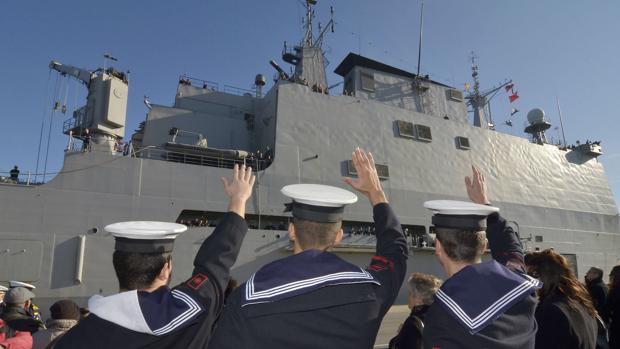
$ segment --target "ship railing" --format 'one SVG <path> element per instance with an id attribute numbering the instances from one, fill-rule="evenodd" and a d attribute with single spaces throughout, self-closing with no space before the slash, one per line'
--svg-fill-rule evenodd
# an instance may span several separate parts
<path id="1" fill-rule="evenodd" d="M 225 84 L 226 85 L 221 86 L 216 82 L 205 80 L 185 75 L 181 75 L 179 78 L 179 83 L 184 84 L 195 87 L 231 94 L 242 96 L 245 95 L 251 95 L 255 97 L 256 93 L 255 89 L 247 89 Z"/>
<path id="2" fill-rule="evenodd" d="M 0 172 L 0 184 L 6 184 L 15 185 L 28 186 L 44 184 L 43 182 L 35 181 L 35 174 L 29 171 L 25 172 L 21 171 L 17 177 L 17 180 L 11 177 L 10 172 Z"/>
<path id="3" fill-rule="evenodd" d="M 233 168 L 234 164 L 250 166 L 256 170 L 264 170 L 270 165 L 271 161 L 251 157 L 241 158 L 234 158 L 236 159 L 215 156 L 192 154 L 168 150 L 157 147 L 146 147 L 134 153 L 136 157 L 173 162 L 195 165 L 223 168 Z"/>
<path id="4" fill-rule="evenodd" d="M 221 92 L 232 94 L 243 96 L 248 95 L 253 96 L 257 95 L 255 90 L 246 89 L 233 86 L 229 85 L 224 85 L 223 91 Z"/>
<path id="5" fill-rule="evenodd" d="M 74 136 L 70 138 L 65 151 L 67 153 L 93 152 L 108 153 L 112 152 L 113 155 L 129 155 L 132 151 L 131 147 L 131 143 L 124 142 L 120 143 L 117 141 L 111 139 L 101 140 L 90 144 L 90 148 L 86 146 L 82 138 L 78 136 Z M 124 146 L 127 144 L 127 147 Z"/>
<path id="6" fill-rule="evenodd" d="M 200 87 L 214 91 L 219 91 L 220 89 L 219 84 L 216 82 L 201 79 L 192 77 L 185 75 L 181 75 L 179 78 L 179 83 L 181 84 L 185 84 L 196 87 Z"/>
<path id="7" fill-rule="evenodd" d="M 82 128 L 86 125 L 91 124 L 87 118 L 87 112 L 88 110 L 85 106 L 74 111 L 73 116 L 69 118 L 63 122 L 63 133 L 68 134 L 70 133 L 68 132 L 77 128 Z"/>

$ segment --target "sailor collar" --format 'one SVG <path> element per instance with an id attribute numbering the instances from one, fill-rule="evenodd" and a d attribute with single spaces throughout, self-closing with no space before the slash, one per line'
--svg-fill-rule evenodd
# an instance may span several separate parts
<path id="1" fill-rule="evenodd" d="M 98 295 L 91 297 L 88 302 L 90 312 L 100 318 L 133 331 L 159 336 L 167 334 L 183 328 L 192 323 L 204 310 L 200 304 L 189 295 L 177 289 L 171 290 L 167 287 L 161 287 L 153 292 L 135 291 L 128 291 L 105 297 Z"/>
<path id="2" fill-rule="evenodd" d="M 381 284 L 369 272 L 344 260 L 332 253 L 313 249 L 281 259 L 266 265 L 250 277 L 245 286 L 245 291 L 242 296 L 241 307 L 259 303 L 273 302 L 308 293 L 324 287 L 346 284 L 366 283 Z"/>
<path id="3" fill-rule="evenodd" d="M 527 275 L 514 272 L 494 260 L 468 266 L 446 280 L 435 296 L 437 302 L 472 334 L 479 332 L 504 313 L 515 304 L 542 287 L 542 282 Z"/>

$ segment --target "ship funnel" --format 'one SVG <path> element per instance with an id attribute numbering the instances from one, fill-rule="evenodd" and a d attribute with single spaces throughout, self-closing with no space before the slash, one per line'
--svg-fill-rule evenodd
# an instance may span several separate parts
<path id="1" fill-rule="evenodd" d="M 527 117 L 529 125 L 525 128 L 524 132 L 531 134 L 533 142 L 540 144 L 547 143 L 545 131 L 551 127 L 550 123 L 546 121 L 545 116 L 545 111 L 539 108 L 534 108 L 528 112 Z"/>

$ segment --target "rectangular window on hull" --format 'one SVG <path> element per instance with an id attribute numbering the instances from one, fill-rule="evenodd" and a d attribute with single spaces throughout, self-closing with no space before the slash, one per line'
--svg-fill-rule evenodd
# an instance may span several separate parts
<path id="1" fill-rule="evenodd" d="M 409 138 L 415 138 L 413 123 L 401 120 L 397 120 L 396 122 L 398 131 L 400 137 Z"/>
<path id="2" fill-rule="evenodd" d="M 457 147 L 460 149 L 462 149 L 466 150 L 470 149 L 470 145 L 469 140 L 467 137 L 457 136 L 456 139 Z"/>
<path id="3" fill-rule="evenodd" d="M 422 125 L 420 124 L 416 124 L 415 127 L 417 138 L 419 140 L 428 142 L 432 141 L 432 137 L 431 130 L 429 126 Z"/>
<path id="4" fill-rule="evenodd" d="M 389 169 L 387 165 L 379 164 L 375 164 L 375 167 L 377 171 L 379 179 L 389 179 Z M 357 176 L 357 173 L 352 160 L 347 160 L 347 174 L 353 176 Z"/>

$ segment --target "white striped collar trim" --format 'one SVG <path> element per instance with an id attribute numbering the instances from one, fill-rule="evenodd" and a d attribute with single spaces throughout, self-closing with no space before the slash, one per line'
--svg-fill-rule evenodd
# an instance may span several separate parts
<path id="1" fill-rule="evenodd" d="M 130 330 L 142 333 L 153 334 L 147 323 L 141 310 L 138 300 L 137 290 L 132 290 L 105 297 L 98 295 L 93 296 L 88 300 L 88 305 L 90 312 L 98 317 Z"/>
<path id="2" fill-rule="evenodd" d="M 172 320 L 166 325 L 158 329 L 152 331 L 154 335 L 160 336 L 171 332 L 188 321 L 190 320 L 202 310 L 195 300 L 188 295 L 174 288 L 171 292 L 173 297 L 183 302 L 188 306 L 187 310 L 176 317 Z"/>
<path id="3" fill-rule="evenodd" d="M 488 321 L 492 319 L 509 304 L 519 298 L 524 294 L 529 292 L 533 288 L 538 288 L 540 284 L 540 281 L 527 275 L 523 275 L 526 279 L 525 281 L 507 293 L 496 301 L 474 318 L 469 317 L 461 307 L 441 289 L 438 290 L 437 297 L 456 317 L 470 329 L 470 332 L 475 333 L 485 326 Z"/>
<path id="4" fill-rule="evenodd" d="M 271 298 L 287 294 L 288 293 L 316 286 L 334 281 L 343 281 L 339 283 L 329 283 L 332 284 L 347 284 L 367 282 L 371 282 L 380 285 L 380 283 L 369 273 L 360 267 L 360 272 L 342 272 L 324 275 L 317 277 L 293 282 L 260 291 L 255 291 L 254 286 L 254 278 L 256 274 L 253 274 L 247 282 L 245 289 L 245 297 L 248 302 L 244 305 L 266 302 Z"/>

